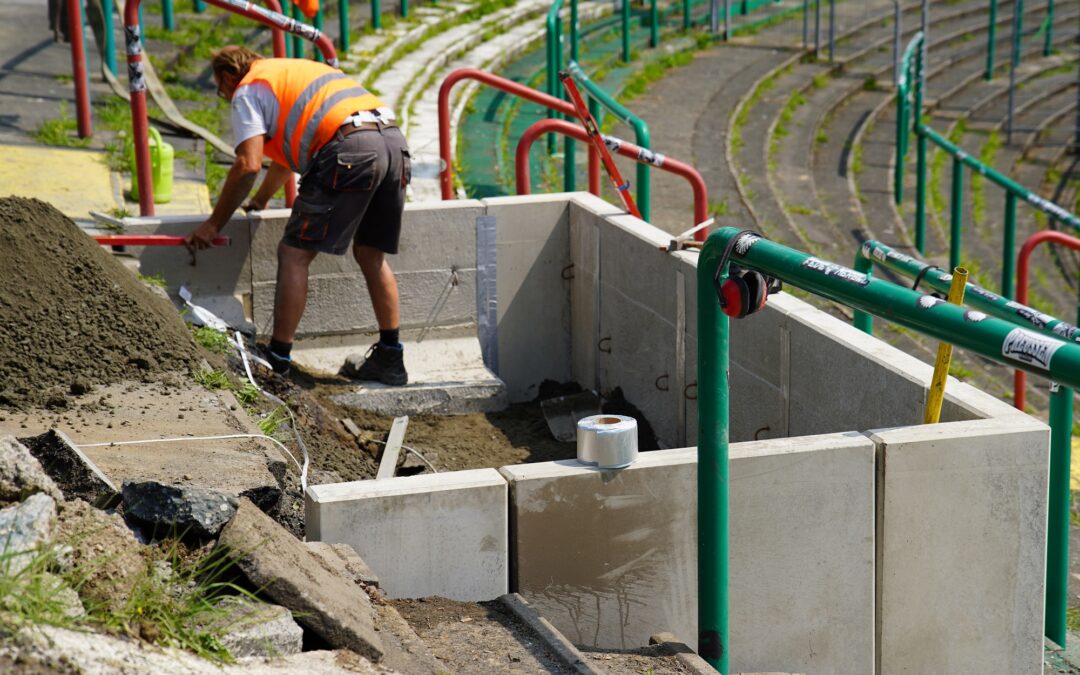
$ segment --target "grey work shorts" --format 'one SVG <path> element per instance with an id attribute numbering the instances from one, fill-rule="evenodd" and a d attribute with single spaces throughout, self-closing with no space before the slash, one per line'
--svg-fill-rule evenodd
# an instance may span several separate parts
<path id="1" fill-rule="evenodd" d="M 411 179 L 411 159 L 404 136 L 397 127 L 360 128 L 346 136 L 339 130 L 316 154 L 302 180 L 283 238 L 283 243 L 297 248 L 340 255 L 346 252 L 352 244 L 372 247 L 389 254 L 397 254 L 406 189 Z"/>

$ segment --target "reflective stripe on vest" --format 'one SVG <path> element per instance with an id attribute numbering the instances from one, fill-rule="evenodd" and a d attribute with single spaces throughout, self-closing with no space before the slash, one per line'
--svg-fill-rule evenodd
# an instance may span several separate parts
<path id="1" fill-rule="evenodd" d="M 248 74 L 241 80 L 240 85 L 262 82 L 269 86 L 279 104 L 279 129 L 264 145 L 264 151 L 267 156 L 299 173 L 306 171 L 311 159 L 319 148 L 328 141 L 347 118 L 356 112 L 378 108 L 384 103 L 345 74 L 319 62 L 298 59 L 260 59 L 252 64 Z"/>

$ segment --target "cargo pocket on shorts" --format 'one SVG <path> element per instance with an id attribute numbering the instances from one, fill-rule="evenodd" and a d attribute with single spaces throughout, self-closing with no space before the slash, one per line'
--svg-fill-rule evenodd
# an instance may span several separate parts
<path id="1" fill-rule="evenodd" d="M 292 215 L 289 222 L 287 235 L 292 235 L 297 241 L 312 242 L 321 242 L 327 237 L 333 204 L 317 204 L 298 198 L 294 203 Z"/>
<path id="2" fill-rule="evenodd" d="M 402 149 L 401 187 L 406 187 L 411 183 L 412 171 L 410 150 Z"/>
<path id="3" fill-rule="evenodd" d="M 370 191 L 374 188 L 376 170 L 377 154 L 373 152 L 342 152 L 337 155 L 337 160 L 331 185 L 334 190 L 344 192 L 353 192 Z"/>

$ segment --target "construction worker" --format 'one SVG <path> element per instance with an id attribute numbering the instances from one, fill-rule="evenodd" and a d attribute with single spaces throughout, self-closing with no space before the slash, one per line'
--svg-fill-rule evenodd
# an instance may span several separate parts
<path id="1" fill-rule="evenodd" d="M 411 180 L 411 160 L 403 134 L 395 125 L 393 113 L 376 97 L 340 71 L 314 61 L 295 59 L 265 59 L 241 46 L 227 46 L 213 56 L 212 69 L 219 96 L 231 102 L 231 117 L 236 155 L 212 214 L 185 239 L 191 249 L 206 249 L 253 188 L 264 154 L 273 161 L 254 197 L 243 206 L 246 211 L 261 210 L 295 172 L 301 175 L 300 189 L 279 247 L 272 340 L 261 349 L 277 374 L 288 374 L 294 337 L 306 304 L 309 266 L 319 253 L 342 255 L 350 248 L 364 275 L 381 335 L 361 366 L 345 374 L 358 379 L 401 385 L 408 383 L 399 336 L 399 304 L 397 283 L 385 256 L 397 253 L 406 186 Z"/>

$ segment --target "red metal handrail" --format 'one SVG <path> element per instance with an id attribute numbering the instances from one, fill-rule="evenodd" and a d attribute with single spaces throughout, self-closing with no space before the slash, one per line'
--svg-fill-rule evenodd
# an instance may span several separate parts
<path id="1" fill-rule="evenodd" d="M 685 178 L 693 191 L 694 205 L 694 226 L 704 222 L 708 217 L 708 200 L 707 187 L 701 174 L 692 166 L 606 134 L 603 138 L 606 146 L 613 151 L 623 156 Z M 532 124 L 523 134 L 517 145 L 515 156 L 516 184 L 518 194 L 530 194 L 530 181 L 529 152 L 534 141 L 539 137 L 548 133 L 558 133 L 579 140 L 588 142 L 587 131 L 579 125 L 562 120 L 546 119 Z M 708 233 L 703 228 L 695 233 L 695 240 L 704 241 Z M 592 176 L 593 166 L 590 164 L 590 187 L 592 184 Z"/>
<path id="2" fill-rule="evenodd" d="M 149 150 L 146 87 L 142 65 L 143 55 L 138 10 L 140 0 L 128 0 L 124 7 L 125 36 L 131 104 L 133 136 L 139 192 L 140 214 L 144 216 L 154 215 L 152 170 Z M 268 26 L 301 36 L 313 42 L 323 54 L 327 64 L 336 67 L 338 62 L 335 49 L 330 39 L 312 26 L 297 21 L 280 13 L 258 6 L 247 0 L 204 0 L 209 4 L 246 17 Z"/>
<path id="3" fill-rule="evenodd" d="M 1028 305 L 1028 284 L 1029 262 L 1030 256 L 1037 245 L 1044 242 L 1049 242 L 1059 244 L 1075 250 L 1080 250 L 1080 238 L 1074 237 L 1058 231 L 1050 230 L 1044 230 L 1031 235 L 1025 242 L 1018 253 L 1017 262 L 1017 286 L 1016 301 L 1024 305 Z M 1023 412 L 1025 405 L 1025 396 L 1026 374 L 1023 370 L 1016 370 L 1014 374 L 1014 406 Z"/>
<path id="4" fill-rule="evenodd" d="M 184 236 L 164 235 L 129 235 L 96 235 L 92 237 L 98 244 L 113 246 L 183 246 L 187 244 Z M 231 238 L 227 236 L 217 236 L 210 241 L 213 246 L 231 246 Z"/>
<path id="5" fill-rule="evenodd" d="M 479 69 L 463 68 L 452 71 L 444 80 L 439 91 L 438 105 L 439 149 L 441 162 L 440 173 L 440 183 L 442 200 L 454 200 L 453 181 L 453 159 L 450 132 L 450 117 L 449 96 L 454 85 L 464 79 L 473 79 L 505 92 L 525 99 L 569 116 L 576 117 L 576 110 L 570 103 L 510 80 Z M 589 156 L 590 168 L 590 179 L 589 190 L 595 194 L 599 193 L 599 178 L 597 172 L 595 186 L 593 182 L 592 166 L 595 161 L 595 151 L 590 148 Z"/>
<path id="6" fill-rule="evenodd" d="M 75 93 L 78 137 L 87 138 L 93 134 L 92 130 L 85 50 L 81 6 L 81 0 L 67 0 L 68 30 L 70 39 Z"/>

